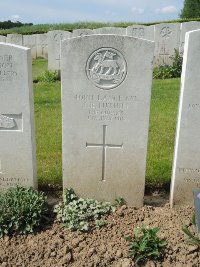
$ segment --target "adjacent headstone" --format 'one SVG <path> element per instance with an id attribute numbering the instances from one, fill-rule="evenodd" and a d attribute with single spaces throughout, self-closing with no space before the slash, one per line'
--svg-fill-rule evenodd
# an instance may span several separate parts
<path id="1" fill-rule="evenodd" d="M 186 33 L 184 57 L 183 58 L 183 65 L 181 81 L 181 88 L 178 119 L 177 124 L 175 147 L 172 176 L 171 191 L 171 205 L 193 204 L 193 200 L 192 189 L 200 187 L 200 126 L 199 122 L 200 112 L 200 93 L 199 89 L 200 81 L 200 52 L 199 48 L 200 36 L 200 31 L 194 31 Z"/>
<path id="2" fill-rule="evenodd" d="M 2 35 L 0 35 L 0 42 L 6 42 L 6 37 Z"/>
<path id="3" fill-rule="evenodd" d="M 80 36 L 89 35 L 93 34 L 93 30 L 89 29 L 75 29 L 77 30 L 73 30 L 71 37 L 76 37 Z"/>
<path id="4" fill-rule="evenodd" d="M 35 148 L 34 125 L 33 99 L 32 88 L 32 78 L 31 55 L 30 49 L 4 43 L 0 43 L 0 191 L 3 191 L 13 186 L 19 185 L 29 187 L 31 186 L 35 188 L 37 187 L 36 175 L 36 157 Z"/>
<path id="5" fill-rule="evenodd" d="M 180 42 L 179 53 L 182 54 L 183 54 L 184 50 L 185 36 L 186 32 L 192 31 L 198 29 L 200 29 L 200 22 L 198 21 L 192 21 L 190 22 L 185 22 L 181 24 Z"/>
<path id="6" fill-rule="evenodd" d="M 23 36 L 20 34 L 7 34 L 6 41 L 8 43 L 17 45 L 22 46 L 23 44 Z"/>
<path id="7" fill-rule="evenodd" d="M 149 40 L 154 41 L 154 25 L 152 26 L 136 25 L 131 25 L 133 26 L 128 26 L 127 29 L 127 35 L 132 36 L 138 38 L 146 39 Z"/>
<path id="8" fill-rule="evenodd" d="M 126 28 L 114 27 L 104 27 L 102 28 L 98 28 L 93 30 L 93 33 L 96 34 L 109 34 L 126 35 Z"/>
<path id="9" fill-rule="evenodd" d="M 195 211 L 195 217 L 197 229 L 199 236 L 200 234 L 200 189 L 194 189 L 193 192 L 194 199 Z"/>
<path id="10" fill-rule="evenodd" d="M 44 34 L 37 34 L 36 37 L 36 51 L 37 57 L 49 58 L 48 57 L 48 46 L 47 35 L 46 33 Z"/>
<path id="11" fill-rule="evenodd" d="M 36 35 L 24 35 L 23 38 L 23 46 L 27 47 L 31 49 L 31 53 L 32 59 L 36 59 L 37 55 L 36 54 Z"/>
<path id="12" fill-rule="evenodd" d="M 62 40 L 67 39 L 71 37 L 71 33 L 67 31 L 56 30 L 54 31 L 50 31 L 47 33 L 48 43 L 48 69 L 51 70 L 60 70 L 60 44 Z"/>
<path id="13" fill-rule="evenodd" d="M 174 49 L 179 49 L 180 35 L 180 23 L 168 23 L 164 24 L 156 24 L 155 27 L 155 58 L 154 63 L 156 66 L 163 65 L 170 65 L 172 64 L 172 60 L 170 57 L 174 55 Z"/>
<path id="14" fill-rule="evenodd" d="M 101 200 L 113 201 L 118 197 L 122 197 L 130 204 L 136 206 L 142 206 L 144 193 L 147 143 L 152 75 L 152 64 L 154 48 L 154 43 L 152 42 L 127 36 L 111 35 L 92 35 L 82 37 L 72 38 L 62 42 L 61 53 L 62 102 L 63 142 L 63 180 L 64 188 L 73 188 L 77 194 L 83 197 L 89 197 Z"/>

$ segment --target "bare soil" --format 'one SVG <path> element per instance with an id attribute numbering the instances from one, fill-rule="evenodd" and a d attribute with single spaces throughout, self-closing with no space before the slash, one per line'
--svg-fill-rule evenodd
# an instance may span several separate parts
<path id="1" fill-rule="evenodd" d="M 194 207 L 186 206 L 174 209 L 170 208 L 168 202 L 168 193 L 155 191 L 145 197 L 145 206 L 139 209 L 125 206 L 120 207 L 115 213 L 106 217 L 108 224 L 102 228 L 93 230 L 88 233 L 82 233 L 78 231 L 73 232 L 64 228 L 63 226 L 55 221 L 50 225 L 41 231 L 33 235 L 6 237 L 0 239 L 0 266 L 5 267 L 61 267 L 65 266 L 74 267 L 91 267 L 95 266 L 106 267 L 126 267 L 137 266 L 131 258 L 128 257 L 128 250 L 127 241 L 125 241 L 124 236 L 132 235 L 133 228 L 139 226 L 143 223 L 150 227 L 160 227 L 159 236 L 167 240 L 168 245 L 164 252 L 163 258 L 157 261 L 148 261 L 140 266 L 147 266 L 151 267 L 158 266 L 174 266 L 183 267 L 181 266 L 195 267 L 200 266 L 200 252 L 196 246 L 187 244 L 184 240 L 185 236 L 181 229 L 186 224 L 192 231 L 191 219 L 194 212 Z M 53 204 L 58 201 L 58 198 L 50 196 L 48 201 Z"/>

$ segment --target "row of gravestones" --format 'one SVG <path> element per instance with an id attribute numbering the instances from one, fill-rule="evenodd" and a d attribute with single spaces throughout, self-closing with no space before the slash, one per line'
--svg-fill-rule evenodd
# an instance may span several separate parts
<path id="1" fill-rule="evenodd" d="M 113 201 L 116 197 L 123 197 L 129 205 L 139 206 L 143 205 L 149 117 L 154 49 L 154 42 L 128 36 L 116 35 L 89 35 L 81 37 L 64 40 L 61 45 L 62 114 L 63 183 L 64 187 L 72 187 L 81 197 L 89 197 L 101 200 Z M 31 73 L 31 49 L 4 43 L 0 43 L 0 189 L 5 190 L 11 186 L 20 185 L 37 187 L 37 181 L 33 101 Z M 200 186 L 200 126 L 199 122 L 200 102 L 199 84 L 200 70 L 199 66 L 200 58 L 199 44 L 200 40 L 200 31 L 193 31 L 186 34 L 186 40 L 183 67 L 182 80 L 173 169 L 171 192 L 171 204 L 178 205 L 192 203 L 192 189 Z"/>
<path id="2" fill-rule="evenodd" d="M 178 50 L 182 55 L 184 45 L 185 33 L 193 30 L 200 29 L 200 22 L 192 21 L 193 22 L 177 23 L 170 23 L 151 25 L 153 26 L 136 25 L 130 26 L 126 28 L 108 27 L 101 28 L 93 30 L 87 29 L 82 29 L 74 30 L 72 33 L 67 31 L 51 31 L 46 34 L 23 35 L 13 34 L 8 34 L 7 37 L 0 36 L 0 41 L 20 45 L 31 48 L 32 52 L 32 59 L 41 56 L 50 59 L 48 64 L 49 70 L 60 70 L 60 41 L 67 38 L 75 37 L 84 35 L 99 34 L 112 34 L 127 35 L 148 40 L 155 41 L 154 65 L 172 64 L 172 58 L 170 57 L 174 55 L 174 49 Z"/>

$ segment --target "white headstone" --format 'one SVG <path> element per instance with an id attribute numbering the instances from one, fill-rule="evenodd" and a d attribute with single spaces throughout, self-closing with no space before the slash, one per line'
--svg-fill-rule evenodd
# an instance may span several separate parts
<path id="1" fill-rule="evenodd" d="M 4 43 L 0 43 L 0 191 L 3 191 L 10 187 L 15 186 L 18 184 L 24 186 L 37 188 L 36 158 L 35 147 L 34 124 L 33 99 L 32 86 L 32 77 L 31 54 L 30 49 Z"/>
<path id="2" fill-rule="evenodd" d="M 36 35 L 24 35 L 23 38 L 23 46 L 30 48 L 31 50 L 32 59 L 36 59 L 37 55 L 36 54 Z"/>
<path id="3" fill-rule="evenodd" d="M 193 204 L 193 194 L 192 190 L 198 187 L 200 188 L 200 125 L 199 121 L 200 115 L 200 93 L 199 89 L 200 85 L 200 52 L 199 48 L 200 38 L 200 31 L 193 31 L 186 34 L 183 63 L 181 82 L 181 89 L 179 107 L 179 111 L 177 125 L 175 147 L 173 166 L 171 190 L 171 205 Z"/>
<path id="4" fill-rule="evenodd" d="M 56 30 L 54 31 L 50 31 L 47 33 L 48 43 L 48 69 L 51 70 L 60 70 L 60 42 L 65 39 L 67 39 L 71 37 L 71 33 L 67 31 Z"/>
<path id="5" fill-rule="evenodd" d="M 126 28 L 114 27 L 105 27 L 101 28 L 98 28 L 93 30 L 93 33 L 96 34 L 111 34 L 122 35 L 126 35 Z"/>
<path id="6" fill-rule="evenodd" d="M 184 50 L 185 36 L 186 32 L 192 31 L 198 29 L 200 29 L 200 22 L 198 21 L 192 21 L 190 22 L 185 22 L 181 24 L 180 42 L 180 43 L 179 51 L 182 55 Z"/>
<path id="7" fill-rule="evenodd" d="M 75 29 L 77 30 L 73 30 L 71 37 L 76 37 L 80 36 L 89 35 L 93 34 L 93 30 L 89 29 Z"/>
<path id="8" fill-rule="evenodd" d="M 2 35 L 0 35 L 0 42 L 6 42 L 6 37 Z"/>
<path id="9" fill-rule="evenodd" d="M 136 206 L 142 206 L 144 193 L 148 129 L 152 74 L 152 65 L 154 46 L 153 42 L 127 36 L 111 35 L 93 35 L 75 38 L 62 42 L 61 53 L 62 102 L 63 130 L 63 178 L 64 188 L 72 187 L 80 196 L 94 198 L 100 200 L 114 201 L 116 197 L 122 197 L 130 204 Z"/>
<path id="10" fill-rule="evenodd" d="M 45 33 L 43 34 L 37 34 L 36 37 L 36 49 L 37 57 L 49 58 L 48 57 L 48 47 L 47 34 Z"/>
<path id="11" fill-rule="evenodd" d="M 132 36 L 138 38 L 146 39 L 149 40 L 154 41 L 154 26 L 137 25 L 131 25 L 133 26 L 128 26 L 127 29 L 127 35 Z"/>
<path id="12" fill-rule="evenodd" d="M 8 43 L 9 43 L 21 46 L 23 45 L 23 36 L 20 34 L 7 34 L 6 41 Z"/>
<path id="13" fill-rule="evenodd" d="M 169 23 L 163 24 L 165 23 L 161 24 L 156 24 L 155 27 L 155 57 L 154 64 L 158 66 L 159 65 L 171 65 L 173 60 L 169 58 L 174 55 L 174 49 L 179 49 L 180 35 L 180 23 Z"/>

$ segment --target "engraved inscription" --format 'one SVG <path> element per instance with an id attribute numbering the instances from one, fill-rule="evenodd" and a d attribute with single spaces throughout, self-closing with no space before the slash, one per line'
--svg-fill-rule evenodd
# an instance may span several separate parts
<path id="1" fill-rule="evenodd" d="M 132 28 L 132 36 L 135 37 L 141 38 L 144 37 L 144 28 Z"/>
<path id="2" fill-rule="evenodd" d="M 105 95 L 94 95 L 76 94 L 75 97 L 76 101 L 80 103 L 82 108 L 88 110 L 87 117 L 88 120 L 105 121 L 123 121 L 127 120 L 127 110 L 129 109 L 130 105 L 136 101 L 136 96 L 134 96 L 128 95 L 128 96 L 104 94 Z"/>
<path id="3" fill-rule="evenodd" d="M 189 109 L 194 110 L 199 110 L 200 108 L 200 104 L 198 103 L 193 103 L 195 104 L 190 104 L 188 105 Z"/>
<path id="4" fill-rule="evenodd" d="M 116 144 L 106 144 L 106 137 L 107 125 L 103 125 L 103 142 L 102 144 L 88 143 L 86 141 L 86 147 L 94 147 L 94 148 L 98 147 L 102 148 L 102 174 L 101 181 L 105 181 L 106 179 L 106 149 L 109 148 L 121 148 L 121 149 L 123 148 L 123 144 L 118 145 Z"/>
<path id="5" fill-rule="evenodd" d="M 178 168 L 179 172 L 182 173 L 191 173 L 200 174 L 200 169 L 196 168 L 197 169 L 189 168 Z"/>
<path id="6" fill-rule="evenodd" d="M 8 177 L 4 177 L 0 172 L 0 190 L 2 191 L 6 191 L 8 188 L 18 186 L 16 185 L 26 186 L 28 184 L 29 180 L 26 178 Z"/>
<path id="7" fill-rule="evenodd" d="M 111 48 L 100 48 L 92 53 L 87 62 L 86 67 L 86 72 L 89 80 L 96 86 L 102 89 L 107 90 L 111 89 L 118 86 L 122 83 L 125 78 L 127 71 L 127 67 L 126 62 L 123 56 L 120 52 L 115 49 Z"/>
<path id="8" fill-rule="evenodd" d="M 172 35 L 172 30 L 168 27 L 163 27 L 160 32 L 160 36 L 163 38 L 167 38 L 165 39 L 170 38 L 171 33 Z"/>
<path id="9" fill-rule="evenodd" d="M 7 54 L 5 55 L 0 55 L 0 81 L 12 81 L 17 77 L 17 73 L 15 69 L 14 70 L 15 61 L 14 63 L 12 55 L 7 55 Z"/>
<path id="10" fill-rule="evenodd" d="M 16 126 L 16 123 L 14 119 L 12 118 L 10 118 L 1 114 L 0 115 L 0 128 L 8 129 L 12 129 L 13 128 Z"/>

